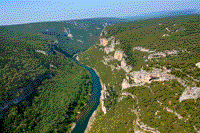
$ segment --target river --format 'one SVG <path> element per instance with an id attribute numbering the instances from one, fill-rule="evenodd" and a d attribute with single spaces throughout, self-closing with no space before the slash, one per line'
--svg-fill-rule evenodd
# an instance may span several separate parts
<path id="1" fill-rule="evenodd" d="M 100 103 L 100 97 L 102 88 L 101 85 L 99 77 L 93 69 L 86 66 L 81 63 L 77 60 L 76 61 L 76 56 L 73 57 L 63 50 L 56 45 L 52 45 L 51 48 L 52 48 L 63 54 L 67 57 L 74 61 L 75 63 L 84 68 L 91 74 L 93 83 L 92 84 L 92 89 L 91 96 L 88 103 L 87 104 L 84 108 L 82 112 L 78 115 L 76 121 L 76 125 L 72 132 L 73 133 L 84 133 L 85 130 L 88 124 L 88 122 L 93 113 L 97 108 Z M 15 98 L 9 102 L 4 105 L 5 106 L 0 108 L 0 112 L 1 112 L 5 109 L 11 107 L 9 106 L 17 104 L 20 102 L 26 99 L 35 89 L 30 89 L 33 88 L 37 88 L 45 78 L 52 78 L 52 74 L 48 74 L 42 76 L 38 79 L 33 82 L 24 88 L 22 89 L 17 90 L 17 92 L 23 90 L 23 95 L 20 96 Z M 31 90 L 33 91 L 30 91 Z"/>
<path id="2" fill-rule="evenodd" d="M 87 104 L 84 108 L 82 112 L 78 115 L 76 121 L 76 125 L 74 129 L 73 128 L 72 133 L 84 133 L 85 130 L 88 124 L 89 120 L 93 113 L 97 108 L 100 103 L 101 89 L 102 91 L 102 89 L 99 77 L 93 69 L 86 66 L 81 63 L 77 60 L 76 61 L 76 56 L 72 56 L 79 52 L 82 47 L 78 48 L 80 47 L 76 44 L 78 42 L 74 41 L 73 41 L 64 35 L 64 33 L 57 33 L 55 37 L 56 37 L 59 43 L 51 45 L 49 46 L 53 49 L 56 50 L 72 60 L 77 64 L 82 67 L 84 68 L 91 74 L 93 83 L 92 84 L 92 89 L 91 96 L 88 103 Z M 96 37 L 93 36 L 92 38 L 88 35 L 84 35 L 85 37 L 86 39 L 83 46 L 84 46 L 89 48 L 87 43 L 94 43 L 100 35 L 100 30 L 95 31 L 97 32 L 93 32 L 94 36 L 96 33 Z M 76 33 L 78 35 L 83 35 L 79 33 L 80 31 Z M 48 32 L 44 33 L 47 34 L 52 35 Z M 78 39 L 76 38 L 72 39 L 74 40 Z M 70 52 L 71 50 L 75 52 Z M 75 34 L 74 32 L 73 35 L 75 35 Z M 74 48 L 72 46 L 73 44 Z M 89 38 L 91 39 L 88 39 Z M 77 50 L 78 49 L 80 50 Z"/>
<path id="3" fill-rule="evenodd" d="M 100 99 L 102 87 L 101 86 L 100 80 L 98 76 L 94 70 L 93 69 L 86 66 L 81 63 L 77 60 L 76 61 L 76 56 L 75 56 L 71 58 L 71 59 L 80 66 L 84 68 L 91 74 L 93 83 L 92 84 L 92 90 L 90 99 L 86 106 L 85 106 L 83 110 L 78 116 L 76 121 L 76 125 L 72 132 L 73 133 L 84 133 L 85 130 L 87 126 L 89 120 L 93 113 L 97 108 L 100 103 Z M 56 46 L 54 46 L 54 49 L 63 54 L 67 57 L 70 57 L 70 55 L 66 52 Z"/>
<path id="4" fill-rule="evenodd" d="M 89 120 L 93 113 L 97 108 L 100 103 L 100 99 L 102 87 L 101 86 L 100 80 L 98 76 L 94 70 L 84 65 L 77 60 L 76 61 L 76 56 L 73 57 L 72 55 L 68 53 L 64 50 L 62 50 L 58 44 L 56 44 L 50 45 L 51 48 L 63 54 L 67 57 L 69 58 L 77 64 L 85 69 L 91 74 L 93 83 L 92 84 L 92 89 L 91 96 L 88 103 L 87 104 L 84 108 L 82 112 L 78 115 L 76 121 L 76 125 L 74 129 L 73 128 L 72 133 L 84 133 L 85 130 L 88 124 Z M 31 83 L 31 84 L 22 89 L 16 90 L 19 91 L 23 90 L 24 92 L 21 96 L 17 97 L 16 97 L 9 102 L 4 104 L 4 106 L 2 107 L 0 107 L 0 113 L 5 109 L 9 108 L 12 105 L 18 104 L 20 102 L 26 99 L 34 90 L 36 88 L 40 85 L 43 79 L 38 80 L 34 81 L 38 83 L 38 84 Z M 47 78 L 49 75 L 51 79 L 52 77 L 52 75 L 47 74 L 44 78 Z M 35 88 L 31 91 L 30 90 L 31 88 Z"/>

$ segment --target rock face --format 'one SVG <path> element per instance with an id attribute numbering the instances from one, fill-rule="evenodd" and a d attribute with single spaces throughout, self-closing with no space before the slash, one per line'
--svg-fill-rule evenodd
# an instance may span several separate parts
<path id="1" fill-rule="evenodd" d="M 52 65 L 50 65 L 50 67 L 54 68 L 58 68 L 56 66 Z"/>
<path id="2" fill-rule="evenodd" d="M 37 52 L 47 55 L 48 54 L 44 51 L 40 50 L 34 50 Z"/>
<path id="3" fill-rule="evenodd" d="M 109 55 L 105 57 L 103 57 L 106 62 L 114 61 L 112 60 L 114 59 L 113 56 Z"/>
<path id="4" fill-rule="evenodd" d="M 101 38 L 100 40 L 100 44 L 98 45 L 103 46 L 105 47 L 100 49 L 101 50 L 102 50 L 107 54 L 111 53 L 111 52 L 115 51 L 115 45 L 119 44 L 119 40 L 118 42 L 117 40 L 115 44 L 115 38 L 112 36 L 108 38 Z M 111 42 L 111 45 L 108 46 L 108 42 Z"/>
<path id="5" fill-rule="evenodd" d="M 115 38 L 113 37 L 111 37 L 107 39 L 104 38 L 100 39 L 101 44 L 99 45 L 104 46 L 104 52 L 107 54 L 114 51 L 114 56 L 112 56 L 112 54 L 102 57 L 105 59 L 101 61 L 105 64 L 103 65 L 108 65 L 108 62 L 115 60 L 119 61 L 120 62 L 120 66 L 118 65 L 116 66 L 112 64 L 109 64 L 109 67 L 110 65 L 112 72 L 114 69 L 118 70 L 123 69 L 126 73 L 127 74 L 131 75 L 130 78 L 130 80 L 134 80 L 135 83 L 131 84 L 129 84 L 129 79 L 124 79 L 122 83 L 122 90 L 133 86 L 140 86 L 145 84 L 146 83 L 150 83 L 153 81 L 164 81 L 170 79 L 170 77 L 166 72 L 162 72 L 162 70 L 160 69 L 153 69 L 152 71 L 148 71 L 148 72 L 144 70 L 139 71 L 135 71 L 131 72 L 133 68 L 132 66 L 128 65 L 128 67 L 124 57 L 126 56 L 122 50 L 120 49 L 115 50 L 115 46 L 116 44 L 120 44 L 119 41 L 119 40 L 115 42 Z M 155 58 L 166 57 L 166 55 L 164 52 L 160 52 L 154 53 L 155 51 L 150 51 L 150 50 L 143 47 L 138 46 L 133 48 L 133 51 L 136 50 L 143 52 L 153 53 L 149 55 L 148 59 Z M 169 54 L 174 53 L 176 54 L 176 51 L 170 51 Z M 108 41 L 111 41 L 111 45 L 109 47 L 108 45 Z M 105 96 L 104 92 L 102 92 L 102 96 L 104 95 Z M 104 98 L 106 98 L 105 97 L 101 97 Z"/>
<path id="6" fill-rule="evenodd" d="M 132 70 L 132 66 L 129 65 L 128 67 L 125 60 L 123 57 L 126 56 L 122 50 L 120 49 L 115 50 L 115 46 L 116 44 L 120 44 L 118 39 L 115 44 L 115 39 L 114 37 L 111 37 L 107 39 L 109 40 L 107 41 L 111 41 L 111 45 L 110 46 L 106 46 L 104 47 L 104 51 L 107 55 L 108 54 L 112 52 L 116 52 L 114 54 L 114 56 L 110 55 L 102 57 L 105 59 L 101 61 L 105 64 L 103 65 L 108 65 L 108 61 L 109 62 L 114 60 L 118 60 L 121 64 L 121 66 L 117 65 L 117 66 L 110 64 L 112 65 L 109 65 L 111 67 L 112 71 L 115 69 L 120 70 L 121 68 L 127 73 L 128 73 Z"/>
<path id="7" fill-rule="evenodd" d="M 122 68 L 126 67 L 126 62 L 124 58 L 123 58 L 121 62 L 121 66 Z"/>
<path id="8" fill-rule="evenodd" d="M 104 104 L 104 100 L 106 97 L 106 88 L 105 84 L 103 84 L 101 83 L 103 87 L 102 87 L 100 100 L 102 105 L 102 110 L 105 115 L 107 111 Z"/>
<path id="9" fill-rule="evenodd" d="M 164 51 L 169 55 L 174 55 L 178 54 L 178 51 L 174 50 L 170 51 L 168 50 Z"/>
<path id="10" fill-rule="evenodd" d="M 132 66 L 128 65 L 129 66 L 122 67 L 123 70 L 127 73 L 128 73 L 132 70 Z"/>
<path id="11" fill-rule="evenodd" d="M 170 36 L 169 34 L 163 34 L 163 36 L 161 37 Z"/>
<path id="12" fill-rule="evenodd" d="M 122 90 L 123 90 L 127 88 L 131 87 L 131 86 L 127 80 L 125 79 L 123 79 L 122 86 Z"/>
<path id="13" fill-rule="evenodd" d="M 51 49 L 47 51 L 37 50 L 34 51 L 47 55 L 56 54 L 56 52 L 52 49 Z"/>
<path id="14" fill-rule="evenodd" d="M 200 88 L 194 87 L 189 90 L 185 90 L 179 99 L 179 103 L 180 102 L 184 100 L 191 99 L 196 99 L 200 97 Z"/>
<path id="15" fill-rule="evenodd" d="M 196 64 L 196 65 L 199 69 L 200 67 L 200 62 L 199 62 L 197 63 Z"/>
<path id="16" fill-rule="evenodd" d="M 111 67 L 111 71 L 113 71 L 115 68 L 115 66 L 113 65 L 108 65 Z"/>
<path id="17" fill-rule="evenodd" d="M 120 50 L 116 50 L 114 55 L 114 59 L 119 60 L 117 61 L 122 61 L 123 56 L 123 52 Z"/>
<path id="18" fill-rule="evenodd" d="M 77 55 L 76 60 L 80 61 L 79 60 L 79 57 Z"/>
<path id="19" fill-rule="evenodd" d="M 118 64 L 116 67 L 117 70 L 120 70 L 121 68 Z"/>
<path id="20" fill-rule="evenodd" d="M 148 59 L 157 58 L 166 57 L 166 54 L 162 52 L 157 52 L 159 53 L 150 54 L 148 57 Z"/>
<path id="21" fill-rule="evenodd" d="M 153 69 L 150 74 L 152 79 L 153 77 L 154 79 L 152 80 L 157 81 L 164 81 L 170 79 L 170 75 L 166 73 L 169 71 L 162 72 L 162 70 L 160 69 Z"/>
<path id="22" fill-rule="evenodd" d="M 166 29 L 169 33 L 170 31 L 168 27 L 167 26 Z"/>
<path id="23" fill-rule="evenodd" d="M 176 108 L 170 108 L 166 106 L 175 104 L 171 97 L 176 98 L 180 96 L 178 92 L 182 91 L 182 95 L 179 100 L 179 102 L 189 99 L 198 99 L 200 96 L 200 88 L 195 88 L 189 89 L 189 86 L 192 80 L 197 81 L 191 83 L 197 85 L 200 80 L 196 80 L 189 74 L 183 77 L 177 77 L 173 74 L 178 71 L 181 71 L 181 69 L 174 72 L 174 68 L 176 70 L 170 62 L 173 59 L 179 60 L 174 57 L 171 58 L 171 56 L 180 56 L 180 50 L 171 48 L 162 50 L 162 48 L 158 47 L 160 49 L 155 49 L 149 45 L 145 46 L 144 44 L 134 47 L 134 43 L 131 48 L 135 52 L 132 52 L 136 59 L 131 67 L 127 59 L 131 59 L 126 56 L 123 46 L 118 46 L 115 44 L 120 44 L 118 39 L 115 43 L 115 38 L 110 37 L 106 39 L 108 40 L 101 39 L 101 46 L 97 47 L 103 51 L 99 53 L 103 56 L 103 61 L 105 65 L 107 65 L 104 69 L 109 67 L 103 76 L 104 80 L 109 83 L 113 85 L 117 85 L 116 89 L 118 94 L 120 94 L 116 96 L 120 102 L 126 96 L 132 94 L 137 96 L 134 100 L 142 99 L 146 100 L 148 96 L 149 99 L 155 98 L 155 101 L 146 101 L 150 103 L 155 102 L 155 107 L 147 106 L 148 112 L 151 108 L 153 114 L 155 114 L 154 120 L 162 118 L 165 114 L 170 113 L 170 116 L 174 115 L 174 119 L 179 119 L 185 122 L 190 116 L 181 116 L 178 112 L 182 110 L 176 111 Z M 147 125 L 146 121 L 148 121 L 147 115 L 146 109 L 143 110 L 144 106 L 143 107 L 144 102 L 136 102 L 133 106 L 132 112 L 136 112 L 137 119 L 134 124 L 137 126 L 135 132 L 141 132 L 140 130 L 151 132 L 159 132 L 156 128 L 151 125 L 155 124 Z M 112 96 L 113 91 L 109 91 L 110 87 L 107 87 L 108 91 L 102 90 L 101 94 L 101 104 L 104 114 L 109 113 L 109 108 L 105 108 L 104 104 L 108 105 L 110 101 L 115 100 L 113 97 L 109 97 L 109 101 L 107 100 L 108 96 L 108 92 L 112 92 L 109 94 Z M 163 36 L 170 36 L 172 32 L 176 30 L 165 27 L 167 31 Z M 163 104 L 162 101 L 166 97 L 162 97 L 162 95 L 170 95 L 169 100 L 170 101 L 166 100 L 167 104 Z M 141 88 L 145 88 L 142 93 L 138 94 Z M 200 68 L 200 62 L 196 63 L 196 67 Z M 141 66 L 145 68 L 145 70 L 138 70 Z M 155 96 L 159 93 L 163 93 L 159 97 Z M 109 70 L 111 75 L 112 76 L 107 76 Z M 198 68 L 191 68 L 190 66 L 190 70 L 194 70 Z M 182 88 L 187 88 L 183 93 Z M 132 93 L 125 93 L 126 90 Z M 151 118 L 153 115 L 148 114 Z M 154 112 L 156 108 L 158 112 Z M 103 88 L 106 88 L 104 83 Z M 99 66 L 98 69 L 102 69 Z M 142 85 L 144 87 L 138 87 Z M 159 124 L 165 124 L 164 122 Z M 176 84 L 178 86 L 175 88 Z M 157 109 L 157 104 L 159 105 Z M 155 42 L 155 46 L 157 46 Z M 141 120 L 138 119 L 141 118 Z"/>
<path id="24" fill-rule="evenodd" d="M 156 51 L 150 51 L 150 50 L 143 47 L 137 46 L 133 48 L 133 52 L 134 50 L 138 50 L 142 52 L 146 52 L 151 53 Z"/>
<path id="25" fill-rule="evenodd" d="M 106 38 L 102 38 L 101 40 L 100 38 L 100 45 L 105 46 L 108 44 L 108 40 Z"/>
<path id="26" fill-rule="evenodd" d="M 151 78 L 150 73 L 146 72 L 148 71 L 143 70 L 141 71 L 134 71 L 133 73 L 134 77 L 133 78 L 135 83 L 138 83 L 136 84 L 143 82 L 149 82 L 149 81 Z"/>
<path id="27" fill-rule="evenodd" d="M 130 80 L 133 80 L 134 82 L 133 84 L 129 84 L 129 79 L 124 79 L 122 83 L 122 90 L 133 86 L 140 86 L 145 84 L 146 83 L 150 83 L 153 81 L 163 81 L 173 78 L 166 72 L 168 72 L 166 68 L 165 69 L 164 68 L 165 72 L 162 71 L 162 69 L 157 69 L 153 68 L 153 70 L 146 72 L 148 71 L 143 70 L 139 71 L 135 71 L 131 72 L 133 68 L 132 66 L 128 65 L 128 67 L 124 57 L 126 56 L 122 50 L 120 49 L 115 50 L 115 46 L 116 44 L 120 44 L 119 41 L 119 40 L 115 42 L 115 38 L 113 37 L 111 37 L 107 39 L 104 38 L 100 39 L 101 44 L 99 45 L 104 46 L 104 52 L 109 55 L 105 57 L 106 56 L 102 57 L 105 59 L 101 61 L 106 65 L 108 65 L 110 66 L 112 71 L 116 69 L 117 70 L 123 69 L 126 73 L 126 74 L 130 75 Z M 135 50 L 140 50 L 138 51 L 144 52 L 153 53 L 148 56 L 148 59 L 164 57 L 166 57 L 166 53 L 172 55 L 177 54 L 177 51 L 175 50 L 171 51 L 159 52 L 155 53 L 155 49 L 154 51 L 150 51 L 150 50 L 143 47 L 137 46 L 133 48 L 133 52 Z M 116 60 L 120 62 L 120 65 L 109 64 L 107 63 L 114 60 Z M 108 42 L 111 41 L 111 45 L 108 46 Z M 114 56 L 111 54 L 108 53 L 114 52 Z M 103 93 L 102 91 L 102 95 L 106 95 Z"/>
<path id="28" fill-rule="evenodd" d="M 108 54 L 114 51 L 115 51 L 114 46 L 115 45 L 110 45 L 112 46 L 106 47 L 104 49 L 105 53 Z"/>
<path id="29" fill-rule="evenodd" d="M 146 83 L 151 83 L 153 81 L 165 81 L 170 79 L 174 79 L 172 78 L 174 77 L 169 74 L 167 74 L 168 70 L 163 71 L 160 69 L 156 69 L 154 68 L 153 70 L 149 71 L 144 70 L 136 71 L 135 71 L 128 73 L 130 76 L 130 78 L 125 78 L 128 80 L 130 80 L 129 79 L 134 81 L 136 83 L 132 84 L 129 84 L 128 81 L 123 81 L 122 86 L 124 86 L 123 89 L 128 88 L 134 86 L 140 86 L 145 84 Z"/>

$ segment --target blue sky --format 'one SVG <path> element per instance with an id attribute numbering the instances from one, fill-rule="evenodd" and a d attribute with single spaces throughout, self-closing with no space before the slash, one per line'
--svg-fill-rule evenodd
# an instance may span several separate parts
<path id="1" fill-rule="evenodd" d="M 63 20 L 78 19 L 86 18 L 107 17 L 116 17 L 131 16 L 135 16 L 154 12 L 167 11 L 177 10 L 190 9 L 200 9 L 200 0 L 156 0 L 158 1 L 152 0 L 142 0 L 138 1 L 134 0 L 130 1 L 124 0 L 126 1 L 118 1 L 110 0 L 98 2 L 95 2 L 95 0 L 83 0 L 85 1 L 77 0 L 47 0 L 43 1 L 35 0 L 0 0 L 0 25 L 4 25 L 19 24 L 34 22 L 55 21 Z"/>

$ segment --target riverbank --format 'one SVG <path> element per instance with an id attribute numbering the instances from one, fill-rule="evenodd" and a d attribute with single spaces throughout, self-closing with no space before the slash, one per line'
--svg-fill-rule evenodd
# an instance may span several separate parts
<path id="1" fill-rule="evenodd" d="M 71 124 L 71 127 L 69 131 L 70 133 L 73 132 L 74 128 L 75 129 L 77 125 L 77 123 L 75 122 Z M 78 54 L 75 54 L 72 58 L 72 60 L 76 62 L 75 60 L 76 60 L 81 64 L 83 65 L 84 64 L 77 59 L 78 58 Z M 65 55 L 65 53 L 61 53 L 64 51 L 59 51 L 54 49 L 55 51 Z M 96 112 L 96 110 L 95 110 L 92 115 L 91 118 L 89 119 L 94 118 L 92 116 L 94 116 L 94 112 Z M 92 92 L 92 91 L 89 93 L 89 94 L 91 98 Z M 88 105 L 85 105 L 84 108 L 88 108 L 86 106 Z M 80 112 L 76 117 L 80 114 L 83 112 Z M 89 67 L 90 68 L 94 70 L 95 71 L 93 68 Z M 85 69 L 88 71 L 87 69 L 83 67 Z M 98 73 L 97 75 L 99 76 Z M 90 97 L 89 99 L 91 99 Z M 78 63 L 77 62 L 77 64 L 78 64 Z M 92 76 L 92 75 L 91 74 L 91 76 Z M 83 110 L 84 112 L 84 109 Z M 78 120 L 77 119 L 77 121 L 78 121 Z"/>
<path id="2" fill-rule="evenodd" d="M 90 131 L 91 127 L 91 126 L 96 118 L 97 110 L 95 110 L 90 118 L 88 122 L 88 124 L 84 132 L 84 133 L 88 133 Z"/>
<path id="3" fill-rule="evenodd" d="M 96 69 L 93 68 L 94 72 L 95 71 L 99 77 L 102 89 L 101 92 L 100 101 L 100 105 L 101 103 L 103 113 L 106 114 L 107 111 L 104 105 L 104 100 L 103 102 L 105 95 L 106 87 L 101 80 L 100 76 Z"/>
<path id="4" fill-rule="evenodd" d="M 100 103 L 97 108 L 93 113 L 89 120 L 86 128 L 84 132 L 84 133 L 88 133 L 90 130 L 94 121 L 96 118 L 98 112 L 100 111 L 104 112 L 105 115 L 105 112 L 103 111 L 105 107 L 104 108 L 104 103 L 102 97 L 102 93 L 104 90 L 103 82 L 101 81 L 100 76 L 100 75 L 96 69 L 89 66 L 90 65 L 85 65 L 88 67 L 94 70 L 95 72 L 98 76 L 100 80 L 102 91 L 101 89 Z M 80 58 L 78 56 L 75 58 Z M 82 65 L 83 63 L 79 61 Z"/>
<path id="5" fill-rule="evenodd" d="M 75 127 L 76 125 L 75 121 L 73 124 L 72 122 L 72 125 L 69 131 L 69 133 L 71 133 Z"/>
<path id="6" fill-rule="evenodd" d="M 95 111 L 94 111 L 90 119 L 89 120 L 88 124 L 84 132 L 85 133 L 89 133 L 91 129 L 93 124 L 94 124 L 94 122 L 98 117 L 99 115 L 103 113 L 101 106 L 103 106 L 101 104 L 101 102 Z"/>

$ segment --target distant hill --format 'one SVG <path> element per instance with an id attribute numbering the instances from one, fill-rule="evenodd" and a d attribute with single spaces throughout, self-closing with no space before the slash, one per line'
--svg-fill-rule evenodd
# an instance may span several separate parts
<path id="1" fill-rule="evenodd" d="M 42 33 L 44 34 L 51 35 L 53 38 L 58 40 L 60 47 L 61 47 L 67 52 L 71 55 L 75 54 L 81 51 L 84 51 L 94 44 L 98 37 L 99 37 L 101 30 L 106 26 L 118 23 L 125 22 L 130 22 L 130 20 L 119 18 L 93 18 L 89 19 L 69 20 L 58 21 L 46 22 L 31 23 L 14 25 L 4 26 L 0 26 L 6 28 L 7 30 L 11 30 L 14 32 L 18 32 L 28 34 L 38 34 Z M 69 29 L 71 34 L 73 35 L 73 40 L 67 36 L 67 35 L 64 31 L 64 27 Z"/>
<path id="2" fill-rule="evenodd" d="M 199 14 L 200 12 L 200 10 L 198 9 L 187 9 L 185 10 L 179 10 L 169 11 L 165 11 L 150 13 L 137 16 L 132 16 L 122 17 L 122 18 L 130 20 L 146 19 L 153 18 L 159 18 L 168 17 L 179 16 L 184 15 L 195 14 Z"/>

